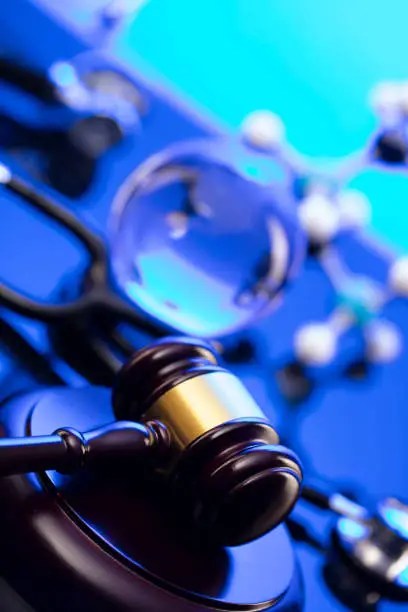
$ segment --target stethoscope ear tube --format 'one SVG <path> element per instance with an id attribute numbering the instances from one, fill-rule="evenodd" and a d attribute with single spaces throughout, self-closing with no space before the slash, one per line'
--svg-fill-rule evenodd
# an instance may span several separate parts
<path id="1" fill-rule="evenodd" d="M 58 90 L 52 82 L 51 82 L 46 74 L 42 74 L 15 62 L 10 59 L 4 57 L 0 57 L 0 79 L 34 97 L 47 104 L 59 104 Z"/>
<path id="2" fill-rule="evenodd" d="M 86 227 L 75 214 L 58 204 L 50 197 L 41 193 L 22 179 L 12 174 L 8 168 L 0 166 L 0 182 L 7 191 L 20 198 L 33 208 L 72 234 L 86 250 L 89 256 L 89 263 L 86 273 L 86 283 L 82 284 L 82 294 L 74 300 L 64 303 L 52 304 L 33 299 L 5 284 L 0 282 L 0 304 L 25 317 L 47 323 L 64 321 L 86 315 L 100 314 L 111 318 L 116 321 L 133 325 L 155 337 L 168 333 L 167 328 L 139 313 L 135 307 L 119 296 L 112 290 L 110 284 L 109 255 L 103 239 Z"/>

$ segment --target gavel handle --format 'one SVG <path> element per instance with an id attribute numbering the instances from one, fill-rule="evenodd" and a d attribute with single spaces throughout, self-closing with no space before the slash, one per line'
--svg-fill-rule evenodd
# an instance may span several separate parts
<path id="1" fill-rule="evenodd" d="M 159 427 L 153 423 L 144 425 L 130 421 L 118 421 L 97 429 L 82 433 L 70 428 L 61 428 L 51 435 L 0 439 L 0 476 L 4 476 L 50 470 L 55 470 L 64 474 L 71 474 L 87 466 L 111 465 L 115 462 L 146 462 L 155 458 L 165 445 L 166 440 Z"/>

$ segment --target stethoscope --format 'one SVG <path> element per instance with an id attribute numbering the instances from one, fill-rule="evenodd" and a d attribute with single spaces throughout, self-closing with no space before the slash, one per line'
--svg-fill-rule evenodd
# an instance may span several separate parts
<path id="1" fill-rule="evenodd" d="M 87 228 L 73 213 L 57 204 L 50 198 L 40 194 L 25 181 L 12 175 L 8 167 L 0 166 L 0 182 L 8 192 L 24 199 L 24 201 L 43 215 L 64 228 L 85 248 L 88 258 L 88 266 L 82 284 L 82 291 L 79 296 L 65 303 L 46 303 L 29 298 L 6 284 L 0 283 L 0 301 L 3 306 L 27 318 L 50 324 L 84 318 L 101 316 L 116 322 L 127 323 L 156 337 L 170 331 L 158 321 L 152 322 L 144 314 L 140 314 L 131 303 L 114 292 L 112 288 L 108 253 L 104 240 Z M 117 338 L 118 345 L 123 348 L 126 344 L 126 340 Z"/>
<path id="2" fill-rule="evenodd" d="M 304 486 L 302 493 L 303 500 L 317 509 L 330 514 L 335 521 L 332 527 L 330 541 L 326 542 L 296 517 L 290 518 L 288 524 L 292 537 L 298 542 L 308 545 L 314 550 L 324 555 L 323 577 L 332 594 L 354 612 L 373 611 L 377 609 L 377 604 L 384 599 L 399 602 L 407 600 L 408 592 L 408 506 L 395 498 L 383 498 L 375 506 L 373 511 L 341 493 L 328 493 L 313 486 Z"/>
<path id="3" fill-rule="evenodd" d="M 66 230 L 81 243 L 87 253 L 89 261 L 88 269 L 83 284 L 83 292 L 77 298 L 63 304 L 51 304 L 33 300 L 2 283 L 0 301 L 6 307 L 26 317 L 48 323 L 71 320 L 103 312 L 104 317 L 111 317 L 136 326 L 155 336 L 160 334 L 160 322 L 151 323 L 126 301 L 110 290 L 109 259 L 104 241 L 84 226 L 76 216 L 39 192 L 22 179 L 14 176 L 6 166 L 0 165 L 0 181 L 7 190 L 23 199 L 26 203 L 46 217 Z M 105 65 L 102 58 L 93 53 L 85 53 L 75 58 L 75 62 L 57 62 L 45 72 L 36 71 L 5 57 L 0 58 L 0 79 L 42 103 L 48 109 L 54 107 L 65 107 L 75 116 L 110 115 L 114 120 L 123 125 L 124 118 L 128 121 L 128 128 L 134 128 L 138 123 L 138 113 L 135 105 L 121 101 L 112 104 L 112 97 L 103 95 L 95 96 L 78 75 L 102 73 Z M 119 78 L 131 80 L 118 72 Z M 128 112 L 123 113 L 123 104 Z"/>
<path id="4" fill-rule="evenodd" d="M 7 90 L 2 103 L 0 118 L 2 125 L 2 143 L 19 157 L 19 151 L 26 149 L 36 151 L 45 158 L 41 172 L 42 178 L 58 191 L 72 198 L 79 197 L 90 187 L 95 171 L 95 165 L 98 159 L 128 136 L 138 132 L 140 128 L 140 119 L 146 110 L 146 96 L 120 66 L 111 67 L 101 54 L 94 52 L 85 52 L 68 61 L 57 61 L 45 71 L 37 71 L 4 57 L 0 57 L 0 80 L 19 93 L 24 99 L 23 110 L 10 99 Z"/>
<path id="5" fill-rule="evenodd" d="M 85 52 L 67 61 L 57 61 L 45 71 L 38 71 L 4 56 L 0 58 L 0 80 L 44 106 L 44 114 L 52 127 L 55 122 L 52 117 L 54 112 L 60 130 L 64 109 L 69 120 L 90 116 L 102 116 L 109 117 L 120 125 L 122 132 L 136 129 L 139 123 L 140 115 L 146 111 L 147 101 L 131 78 L 118 66 L 111 68 L 102 55 L 95 52 Z M 117 86 L 121 86 L 123 96 L 119 95 L 110 87 L 111 83 L 105 83 L 109 79 L 115 79 Z"/>
<path id="6" fill-rule="evenodd" d="M 117 125 L 117 132 L 121 137 L 127 130 L 133 131 L 139 127 L 139 116 L 146 108 L 146 100 L 130 77 L 119 66 L 112 68 L 100 53 L 85 52 L 66 62 L 55 63 L 46 71 L 34 70 L 7 57 L 0 57 L 0 80 L 25 95 L 27 99 L 38 104 L 43 121 L 56 116 L 58 120 L 56 127 L 51 123 L 29 125 L 29 121 L 20 126 L 18 120 L 11 116 L 7 119 L 23 136 L 23 145 L 27 135 L 30 142 L 56 128 L 58 133 L 69 128 L 69 124 L 76 123 L 80 131 L 84 121 L 92 120 L 99 115 Z M 24 180 L 12 175 L 7 167 L 0 165 L 0 181 L 9 192 L 17 195 L 33 208 L 65 230 L 85 248 L 88 259 L 88 269 L 83 286 L 84 292 L 73 300 L 60 304 L 51 304 L 33 300 L 5 285 L 1 286 L 1 303 L 6 307 L 29 318 L 47 323 L 75 321 L 102 312 L 105 319 L 124 321 L 154 336 L 161 334 L 159 321 L 154 323 L 140 313 L 127 301 L 110 290 L 109 259 L 104 241 L 84 226 L 74 214 L 58 205 L 52 198 L 43 196 Z M 110 79 L 113 75 L 127 90 L 128 101 L 114 99 L 109 95 L 109 83 L 103 85 L 107 91 L 95 96 L 95 79 Z M 39 357 L 34 349 L 4 320 L 2 324 L 3 333 L 14 345 L 17 338 L 23 349 L 24 355 L 28 351 L 30 358 Z M 106 368 L 114 373 L 122 362 L 110 351 L 105 350 L 100 341 L 95 340 L 94 353 L 106 362 Z M 132 347 L 120 336 L 117 342 L 126 354 L 132 351 Z M 44 364 L 40 358 L 35 360 L 40 371 Z M 59 380 L 59 374 L 52 377 Z"/>

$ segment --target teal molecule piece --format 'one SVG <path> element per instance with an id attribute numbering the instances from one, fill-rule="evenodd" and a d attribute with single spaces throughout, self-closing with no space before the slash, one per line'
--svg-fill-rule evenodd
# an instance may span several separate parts
<path id="1" fill-rule="evenodd" d="M 360 279 L 357 281 L 352 281 L 345 287 L 338 292 L 337 299 L 337 303 L 338 307 L 349 312 L 358 326 L 363 326 L 375 319 L 378 315 L 382 300 L 380 291 L 376 288 L 374 284 L 367 279 Z"/>

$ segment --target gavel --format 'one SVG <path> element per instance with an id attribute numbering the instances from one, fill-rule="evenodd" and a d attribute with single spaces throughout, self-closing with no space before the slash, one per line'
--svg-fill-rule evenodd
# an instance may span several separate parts
<path id="1" fill-rule="evenodd" d="M 232 546 L 244 544 L 260 537 L 285 520 L 299 497 L 302 479 L 301 465 L 295 453 L 279 444 L 279 436 L 260 408 L 237 377 L 220 365 L 218 353 L 211 344 L 196 339 L 171 337 L 162 339 L 136 352 L 118 373 L 112 396 L 112 405 L 117 421 L 83 433 L 69 427 L 60 428 L 51 435 L 0 439 L 0 476 L 54 470 L 64 474 L 73 474 L 86 467 L 94 469 L 124 463 L 131 474 L 140 470 L 154 470 L 170 482 L 197 527 L 221 545 Z"/>

